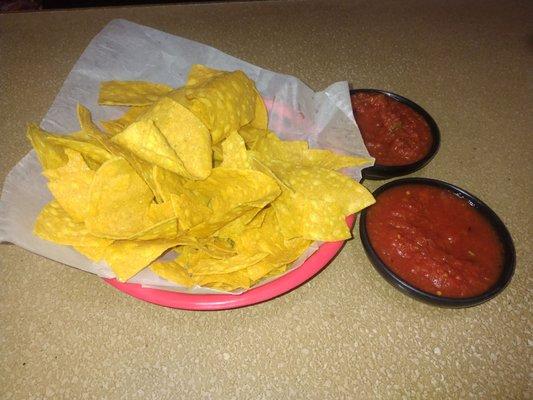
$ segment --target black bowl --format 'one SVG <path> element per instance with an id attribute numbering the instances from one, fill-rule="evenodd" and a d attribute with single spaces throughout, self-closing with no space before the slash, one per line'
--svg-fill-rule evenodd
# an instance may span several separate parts
<path id="1" fill-rule="evenodd" d="M 363 92 L 370 93 L 378 93 L 386 95 L 397 101 L 406 105 L 424 118 L 430 129 L 430 133 L 432 137 L 432 145 L 426 155 L 420 160 L 410 164 L 395 166 L 387 166 L 376 164 L 374 166 L 363 169 L 362 174 L 365 179 L 377 180 L 400 176 L 412 173 L 422 168 L 434 157 L 438 150 L 440 145 L 440 134 L 438 126 L 434 120 L 422 107 L 410 100 L 404 97 L 391 92 L 377 89 L 351 89 L 350 95 Z"/>
<path id="2" fill-rule="evenodd" d="M 503 267 L 501 275 L 495 284 L 485 292 L 477 296 L 465 298 L 453 298 L 434 295 L 421 290 L 413 286 L 394 273 L 380 258 L 370 242 L 366 226 L 366 209 L 361 212 L 360 223 L 360 236 L 366 253 L 376 270 L 391 284 L 402 292 L 418 300 L 442 307 L 459 308 L 475 306 L 485 302 L 499 294 L 509 283 L 514 273 L 516 259 L 513 241 L 506 227 L 493 210 L 479 199 L 461 188 L 445 182 L 427 178 L 404 178 L 386 183 L 373 192 L 374 197 L 378 198 L 380 194 L 391 188 L 408 184 L 422 184 L 446 189 L 469 202 L 479 213 L 485 217 L 494 228 L 503 246 L 504 253 L 503 258 Z"/>

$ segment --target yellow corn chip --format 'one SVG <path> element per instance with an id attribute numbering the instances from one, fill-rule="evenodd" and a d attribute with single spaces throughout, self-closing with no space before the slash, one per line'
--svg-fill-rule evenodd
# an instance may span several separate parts
<path id="1" fill-rule="evenodd" d="M 95 235 L 103 237 L 118 239 L 125 239 L 145 230 L 144 217 L 148 210 L 153 197 L 151 190 L 136 173 L 127 161 L 121 158 L 116 158 L 103 164 L 95 175 L 91 189 L 89 208 L 86 223 L 88 230 Z"/>
<path id="2" fill-rule="evenodd" d="M 213 260 L 208 254 L 201 250 L 197 250 L 190 248 L 180 248 L 180 254 L 177 259 L 169 263 L 155 263 L 152 267 L 153 271 L 171 281 L 189 287 L 194 285 L 205 286 L 221 290 L 225 290 L 229 291 L 240 288 L 246 288 L 250 287 L 251 281 L 245 269 L 238 270 L 228 273 L 200 275 L 197 274 L 191 275 L 187 272 L 191 265 L 197 265 L 206 262 L 213 262 Z"/>
<path id="3" fill-rule="evenodd" d="M 193 86 L 201 84 L 210 79 L 224 73 L 223 71 L 219 71 L 200 64 L 195 64 L 191 66 L 186 84 L 186 86 Z"/>
<path id="4" fill-rule="evenodd" d="M 185 287 L 192 287 L 194 283 L 190 276 L 185 269 L 181 265 L 174 261 L 170 261 L 168 262 L 156 262 L 151 265 L 151 270 L 156 274 L 169 281 Z"/>
<path id="5" fill-rule="evenodd" d="M 251 169 L 244 140 L 242 138 L 237 132 L 233 132 L 222 142 L 222 146 L 223 158 L 222 162 L 220 166 L 223 167 L 235 169 Z"/>
<path id="6" fill-rule="evenodd" d="M 196 243 L 187 244 L 186 246 L 190 246 L 197 249 L 201 250 L 210 257 L 220 259 L 224 259 L 237 254 L 234 248 L 234 243 L 230 240 L 225 238 L 213 237 L 208 237 L 210 238 L 203 239 Z"/>
<path id="7" fill-rule="evenodd" d="M 263 157 L 265 161 L 274 160 L 295 163 L 302 158 L 303 153 L 308 150 L 308 143 L 304 141 L 281 141 L 273 132 L 267 132 L 267 133 L 257 138 L 252 149 Z"/>
<path id="8" fill-rule="evenodd" d="M 76 246 L 78 245 L 73 246 L 75 250 L 82 254 L 89 259 L 94 262 L 99 262 L 104 256 L 106 249 L 112 242 L 111 240 L 110 243 L 106 245 L 102 246 Z"/>
<path id="9" fill-rule="evenodd" d="M 174 208 L 171 201 L 167 201 L 159 204 L 157 203 L 151 203 L 145 217 L 146 217 L 147 225 L 151 225 L 159 223 L 168 219 L 175 218 Z"/>
<path id="10" fill-rule="evenodd" d="M 212 166 L 212 160 L 211 139 L 208 130 L 198 118 L 186 108 L 177 102 L 169 98 L 163 98 L 154 105 L 151 109 L 141 116 L 141 120 L 152 120 L 160 131 L 176 154 L 181 163 L 171 170 L 187 178 L 194 179 L 205 179 L 210 173 Z"/>
<path id="11" fill-rule="evenodd" d="M 148 162 L 182 175 L 186 169 L 161 132 L 155 125 L 153 121 L 148 119 L 135 122 L 131 124 L 123 131 L 113 136 L 112 141 L 127 149 L 140 158 Z"/>
<path id="12" fill-rule="evenodd" d="M 285 191 L 272 204 L 275 210 L 282 231 L 285 237 L 289 238 L 300 237 L 307 239 L 325 241 L 334 241 L 349 238 L 350 234 L 345 222 L 345 217 L 375 202 L 372 196 L 361 184 L 338 172 L 316 167 L 287 167 L 281 169 L 282 162 L 273 169 L 278 174 L 282 175 L 284 180 L 288 181 L 293 191 Z"/>
<path id="13" fill-rule="evenodd" d="M 128 108 L 128 109 L 120 118 L 113 120 L 103 121 L 99 121 L 109 135 L 114 135 L 121 132 L 132 123 L 136 121 L 137 119 L 149 109 L 149 106 L 133 106 Z"/>
<path id="14" fill-rule="evenodd" d="M 277 266 L 264 276 L 261 278 L 266 279 L 274 277 L 275 277 L 283 273 L 288 270 L 288 265 L 280 265 L 282 266 Z"/>
<path id="15" fill-rule="evenodd" d="M 264 253 L 257 253 L 252 255 L 244 254 L 239 254 L 223 259 L 213 258 L 205 252 L 205 256 L 197 259 L 196 262 L 184 261 L 186 263 L 188 272 L 191 276 L 204 275 L 216 275 L 229 273 L 244 269 L 257 263 L 268 255 Z"/>
<path id="16" fill-rule="evenodd" d="M 257 228 L 261 227 L 264 222 L 265 218 L 269 212 L 273 212 L 272 207 L 269 205 L 264 208 L 262 208 L 247 224 L 247 226 L 251 228 Z"/>
<path id="17" fill-rule="evenodd" d="M 254 117 L 249 124 L 250 127 L 256 128 L 262 130 L 266 130 L 268 126 L 268 113 L 266 107 L 262 98 L 260 94 L 257 90 L 254 90 L 256 95 L 255 100 L 255 104 Z"/>
<path id="18" fill-rule="evenodd" d="M 154 240 L 139 241 L 129 240 L 118 240 L 106 248 L 103 258 L 111 268 L 119 281 L 125 282 L 147 266 L 167 250 L 177 245 L 180 241 L 176 239 L 158 239 Z"/>
<path id="19" fill-rule="evenodd" d="M 339 204 L 342 211 L 345 217 L 358 211 L 374 203 L 373 195 L 363 186 L 349 177 L 339 172 L 318 167 L 287 167 L 282 171 L 279 166 L 273 169 L 286 180 L 296 194 L 307 199 Z"/>
<path id="20" fill-rule="evenodd" d="M 47 134 L 46 141 L 52 144 L 76 151 L 96 162 L 98 165 L 112 158 L 112 155 L 108 151 L 95 141 L 87 141 L 73 137 Z"/>
<path id="21" fill-rule="evenodd" d="M 58 146 L 47 141 L 46 138 L 45 132 L 41 130 L 36 124 L 29 124 L 27 131 L 27 136 L 31 143 L 44 170 L 45 169 L 53 169 L 61 167 L 67 162 L 67 158 L 62 147 Z"/>
<path id="22" fill-rule="evenodd" d="M 102 105 L 117 105 L 140 106 L 150 105 L 169 92 L 174 89 L 167 85 L 149 82 L 139 81 L 107 81 L 101 83 L 98 102 Z"/>
<path id="23" fill-rule="evenodd" d="M 224 71 L 216 70 L 200 64 L 196 64 L 191 67 L 186 85 L 187 86 L 191 86 L 200 85 L 213 78 L 224 74 Z M 267 129 L 268 123 L 268 113 L 262 98 L 258 91 L 254 88 L 255 98 L 254 113 L 254 117 L 246 127 L 261 129 Z"/>
<path id="24" fill-rule="evenodd" d="M 209 220 L 212 214 L 212 210 L 200 201 L 198 197 L 191 193 L 183 193 L 176 195 L 174 194 L 170 194 L 170 198 L 175 214 L 178 219 L 180 229 L 184 230 L 188 230 L 204 222 Z"/>
<path id="25" fill-rule="evenodd" d="M 245 212 L 239 217 L 230 222 L 221 228 L 215 235 L 220 238 L 231 238 L 235 237 L 245 230 L 248 226 L 260 212 L 264 210 L 260 208 L 252 208 Z"/>
<path id="26" fill-rule="evenodd" d="M 214 144 L 219 142 L 232 132 L 251 122 L 254 116 L 256 100 L 256 94 L 253 82 L 241 71 L 219 73 L 193 86 L 187 86 L 170 93 L 167 95 L 185 106 L 203 122 L 209 130 Z"/>
<path id="27" fill-rule="evenodd" d="M 34 233 L 41 238 L 52 242 L 65 245 L 97 247 L 106 246 L 113 241 L 93 236 L 86 228 L 83 223 L 74 221 L 61 207 L 56 201 L 52 201 L 42 209 L 38 217 L 34 229 Z"/>
<path id="28" fill-rule="evenodd" d="M 302 252 L 311 244 L 310 240 L 303 239 L 299 237 L 297 238 L 288 240 L 282 235 L 276 213 L 270 208 L 264 211 L 264 221 L 260 226 L 255 227 L 251 224 L 237 236 L 233 237 L 236 251 L 242 254 L 252 254 L 255 252 L 262 252 L 268 254 L 264 261 L 278 265 L 290 263 L 297 259 Z"/>
<path id="29" fill-rule="evenodd" d="M 81 130 L 78 134 L 83 135 L 90 138 L 96 139 L 101 136 L 105 136 L 103 132 L 96 126 L 92 120 L 92 117 L 90 112 L 86 107 L 79 103 L 77 105 L 77 115 Z"/>
<path id="30" fill-rule="evenodd" d="M 278 162 L 268 161 L 262 161 L 260 156 L 253 150 L 249 150 L 247 153 L 249 162 L 255 170 L 259 171 L 268 176 L 274 179 L 280 186 L 282 188 L 286 190 L 292 190 L 289 183 L 283 179 L 283 175 L 282 174 L 278 176 L 267 164 L 271 166 L 274 165 L 279 164 Z"/>
<path id="31" fill-rule="evenodd" d="M 45 170 L 43 174 L 49 179 L 48 188 L 57 201 L 66 212 L 76 221 L 83 222 L 87 215 L 90 196 L 90 188 L 94 178 L 95 172 L 88 167 L 80 153 L 74 151 L 69 149 L 64 149 L 67 155 L 69 160 L 64 166 L 51 170 Z"/>
<path id="32" fill-rule="evenodd" d="M 212 213 L 209 219 L 191 228 L 187 233 L 187 237 L 201 239 L 207 238 L 213 235 L 225 226 L 255 207 L 244 205 L 241 206 L 235 207 L 222 212 Z"/>
<path id="33" fill-rule="evenodd" d="M 178 237 L 178 228 L 176 216 L 168 219 L 164 220 L 141 231 L 131 236 L 128 240 L 142 240 L 165 239 L 174 239 Z"/>
<path id="34" fill-rule="evenodd" d="M 216 167 L 220 166 L 221 163 L 223 159 L 222 147 L 221 143 L 217 143 L 217 144 L 212 145 L 213 157 L 213 166 Z"/>
<path id="35" fill-rule="evenodd" d="M 159 197 L 156 185 L 154 179 L 154 166 L 136 156 L 129 150 L 118 145 L 110 140 L 110 137 L 106 136 L 92 121 L 90 111 L 78 103 L 77 111 L 81 127 L 85 134 L 104 148 L 113 156 L 120 157 L 126 160 L 140 177 L 141 177 L 149 187 L 159 203 L 163 201 L 163 199 Z"/>
<path id="36" fill-rule="evenodd" d="M 322 149 L 309 149 L 307 142 L 301 141 L 281 141 L 272 131 L 262 135 L 258 134 L 249 140 L 253 140 L 253 151 L 263 162 L 268 163 L 280 161 L 304 167 L 310 167 L 315 166 L 333 170 L 337 170 L 348 167 L 359 166 L 372 163 L 372 159 L 338 154 Z M 243 134 L 251 136 L 255 131 L 251 129 L 242 129 Z"/>
<path id="37" fill-rule="evenodd" d="M 269 133 L 269 131 L 265 129 L 260 129 L 253 126 L 250 124 L 239 129 L 239 135 L 243 138 L 245 142 L 247 147 L 251 149 L 254 148 L 256 142 L 260 139 L 266 137 Z"/>
<path id="38" fill-rule="evenodd" d="M 170 194 L 176 194 L 183 193 L 183 186 L 186 182 L 185 178 L 182 177 L 166 169 L 160 167 L 154 164 L 153 169 L 153 179 L 155 186 L 155 191 L 156 195 L 164 201 L 170 201 Z"/>
<path id="39" fill-rule="evenodd" d="M 213 169 L 212 173 L 205 181 L 190 181 L 185 184 L 185 188 L 199 195 L 209 199 L 209 207 L 212 211 L 211 218 L 190 229 L 189 236 L 204 238 L 212 235 L 228 224 L 254 208 L 260 209 L 277 197 L 281 192 L 276 182 L 269 177 L 257 171 L 251 170 L 236 170 L 219 167 Z"/>
<path id="40" fill-rule="evenodd" d="M 322 149 L 310 149 L 304 153 L 302 159 L 298 164 L 305 166 L 315 166 L 333 170 L 338 170 L 343 168 L 368 165 L 371 165 L 372 159 L 368 158 L 344 155 L 331 152 L 333 151 Z"/>
<path id="41" fill-rule="evenodd" d="M 252 283 L 246 271 L 247 270 L 239 270 L 234 272 L 223 274 L 215 274 L 194 276 L 193 279 L 194 283 L 199 286 L 204 286 L 224 291 L 232 291 L 238 289 L 246 289 L 250 287 Z"/>
<path id="42" fill-rule="evenodd" d="M 83 158 L 79 152 L 66 148 L 64 151 L 67 158 L 67 162 L 63 165 L 55 169 L 47 169 L 43 171 L 43 175 L 49 179 L 60 179 L 65 174 L 73 174 L 79 172 L 94 172 L 89 169 Z"/>
<path id="43" fill-rule="evenodd" d="M 159 204 L 152 202 L 145 216 L 145 229 L 135 234 L 128 239 L 132 240 L 141 240 L 164 239 L 172 239 L 178 237 L 178 230 L 177 219 L 175 215 L 171 201 L 169 201 Z"/>
<path id="44" fill-rule="evenodd" d="M 253 285 L 269 275 L 273 271 L 282 267 L 286 266 L 288 264 L 283 264 L 275 262 L 267 258 L 265 259 L 245 269 L 245 271 L 248 276 L 250 280 L 251 285 Z"/>
<path id="45" fill-rule="evenodd" d="M 284 192 L 273 204 L 277 216 L 280 222 L 280 228 L 283 235 L 287 238 L 294 238 L 301 237 L 308 240 L 325 241 L 334 241 L 348 239 L 351 235 L 346 223 L 342 206 L 335 203 L 331 203 L 308 199 L 302 196 Z"/>
<path id="46" fill-rule="evenodd" d="M 206 179 L 202 181 L 190 181 L 185 184 L 185 188 L 199 193 L 210 199 L 210 204 L 211 208 L 215 214 L 223 214 L 232 209 L 242 206 L 246 206 L 262 208 L 278 196 L 281 192 L 279 186 L 273 179 L 258 171 L 252 170 L 236 170 L 220 167 L 214 168 L 210 176 Z"/>

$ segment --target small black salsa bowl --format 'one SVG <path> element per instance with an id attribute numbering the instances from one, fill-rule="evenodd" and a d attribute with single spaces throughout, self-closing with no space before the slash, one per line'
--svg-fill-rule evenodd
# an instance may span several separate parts
<path id="1" fill-rule="evenodd" d="M 479 199 L 463 189 L 446 182 L 427 178 L 403 178 L 386 183 L 372 193 L 376 199 L 384 192 L 394 187 L 410 184 L 428 185 L 448 190 L 459 197 L 464 199 L 480 213 L 493 227 L 503 247 L 503 268 L 500 276 L 494 285 L 485 292 L 477 296 L 464 298 L 455 298 L 439 296 L 418 289 L 395 274 L 380 258 L 371 243 L 368 234 L 366 224 L 367 208 L 361 212 L 359 230 L 362 243 L 366 253 L 376 270 L 391 284 L 402 292 L 418 300 L 437 306 L 453 308 L 462 308 L 474 306 L 486 302 L 504 290 L 509 283 L 514 273 L 516 260 L 515 249 L 511 236 L 504 224 L 492 209 Z"/>
<path id="2" fill-rule="evenodd" d="M 351 89 L 349 95 L 354 95 L 358 93 L 378 93 L 386 95 L 395 100 L 408 106 L 418 114 L 423 117 L 429 127 L 432 138 L 432 144 L 427 154 L 422 159 L 410 164 L 395 166 L 388 166 L 376 164 L 374 166 L 363 169 L 362 174 L 364 179 L 379 180 L 400 176 L 412 173 L 422 168 L 434 157 L 438 150 L 440 145 L 440 131 L 434 119 L 420 106 L 407 98 L 391 92 L 377 89 Z M 355 116 L 357 111 L 353 110 Z"/>

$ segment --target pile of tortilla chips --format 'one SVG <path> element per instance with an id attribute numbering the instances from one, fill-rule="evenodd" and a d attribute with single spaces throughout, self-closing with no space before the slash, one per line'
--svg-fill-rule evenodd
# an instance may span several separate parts
<path id="1" fill-rule="evenodd" d="M 356 181 L 338 172 L 340 168 L 361 165 L 366 159 L 336 154 L 326 150 L 309 149 L 306 142 L 281 140 L 267 129 L 267 110 L 253 82 L 241 71 L 226 72 L 195 65 L 191 70 L 186 85 L 177 89 L 161 84 L 133 81 L 102 82 L 98 103 L 105 105 L 130 107 L 120 119 L 100 122 L 103 130 L 93 122 L 89 111 L 79 104 L 78 111 L 80 130 L 67 136 L 45 132 L 35 125 L 29 125 L 28 136 L 40 160 L 54 200 L 44 207 L 37 219 L 34 232 L 43 239 L 70 246 L 94 261 L 105 260 L 120 281 L 126 281 L 148 266 L 161 277 L 186 287 L 197 285 L 229 291 L 248 288 L 264 278 L 280 274 L 307 249 L 312 241 L 335 241 L 351 237 L 344 218 L 373 203 L 372 195 Z M 156 261 L 164 252 L 175 249 L 178 257 L 168 262 Z"/>

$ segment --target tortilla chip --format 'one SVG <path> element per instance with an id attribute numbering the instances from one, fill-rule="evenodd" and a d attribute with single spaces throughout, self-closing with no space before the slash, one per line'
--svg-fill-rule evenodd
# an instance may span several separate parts
<path id="1" fill-rule="evenodd" d="M 131 278 L 160 256 L 162 253 L 178 244 L 180 240 L 172 239 L 157 239 L 155 240 L 140 241 L 128 240 L 120 240 L 116 241 L 106 249 L 103 257 L 109 265 L 117 277 L 119 281 L 124 282 Z"/>
<path id="2" fill-rule="evenodd" d="M 157 128 L 152 120 L 141 120 L 131 124 L 123 131 L 113 136 L 112 141 L 127 149 L 140 158 L 148 162 L 169 170 L 178 174 L 183 173 L 185 169 L 182 162 L 171 147 L 159 129 Z"/>
<path id="3" fill-rule="evenodd" d="M 194 283 L 187 271 L 181 265 L 174 261 L 170 261 L 168 262 L 156 262 L 151 265 L 151 270 L 156 274 L 169 281 L 177 284 L 184 287 L 192 287 Z"/>
<path id="4" fill-rule="evenodd" d="M 78 116 L 82 130 L 85 134 L 104 148 L 111 154 L 116 157 L 120 157 L 126 160 L 140 177 L 144 180 L 156 198 L 156 201 L 161 202 L 164 200 L 159 197 L 155 181 L 154 180 L 154 166 L 141 159 L 127 149 L 122 147 L 115 143 L 93 123 L 91 116 L 90 111 L 78 103 L 77 112 L 78 110 Z"/>
<path id="5" fill-rule="evenodd" d="M 129 238 L 145 229 L 144 217 L 153 199 L 153 194 L 150 189 L 136 173 L 127 161 L 122 158 L 115 158 L 103 164 L 95 175 L 91 189 L 88 215 L 85 221 L 89 231 L 95 235 L 115 239 L 125 239 Z"/>
<path id="6" fill-rule="evenodd" d="M 327 169 L 338 170 L 343 168 L 367 165 L 371 165 L 372 159 L 370 158 L 360 157 L 337 154 L 329 150 L 321 149 L 309 149 L 307 142 L 301 141 L 283 141 L 271 132 L 264 134 L 260 134 L 251 129 L 242 131 L 246 134 L 250 135 L 256 132 L 256 137 L 253 138 L 253 150 L 263 162 L 269 163 L 279 161 L 303 167 L 321 167 Z"/>
<path id="7" fill-rule="evenodd" d="M 66 136 L 47 134 L 46 141 L 49 143 L 76 151 L 80 153 L 84 156 L 94 161 L 99 165 L 112 158 L 112 155 L 102 146 L 96 141 L 80 139 L 70 136 Z"/>
<path id="8" fill-rule="evenodd" d="M 210 176 L 206 179 L 202 181 L 191 181 L 186 183 L 185 188 L 199 193 L 210 199 L 210 206 L 215 214 L 223 214 L 231 210 L 240 206 L 245 206 L 262 208 L 278 196 L 281 192 L 279 186 L 273 179 L 258 171 L 252 170 L 237 170 L 220 167 L 214 168 Z"/>
<path id="9" fill-rule="evenodd" d="M 178 237 L 178 228 L 177 219 L 175 215 L 171 201 L 169 201 L 159 204 L 152 202 L 145 216 L 145 229 L 135 234 L 128 239 L 132 240 L 141 240 L 164 239 L 172 239 Z"/>
<path id="10" fill-rule="evenodd" d="M 167 85 L 156 83 L 141 81 L 106 81 L 101 83 L 98 101 L 100 105 L 114 105 L 143 106 L 150 105 L 166 94 L 174 89 Z"/>
<path id="11" fill-rule="evenodd" d="M 141 117 L 141 121 L 151 120 L 160 131 L 181 162 L 171 170 L 189 179 L 205 179 L 211 171 L 212 165 L 212 161 L 211 138 L 207 129 L 201 121 L 192 113 L 186 108 L 177 102 L 169 98 L 163 98 Z"/>
<path id="12" fill-rule="evenodd" d="M 104 121 L 100 121 L 106 132 L 112 136 L 121 132 L 134 122 L 143 114 L 149 109 L 149 106 L 133 106 L 128 108 L 128 109 L 120 118 L 113 120 Z"/>
<path id="13" fill-rule="evenodd" d="M 114 242 L 110 241 L 110 243 L 106 245 L 102 246 L 80 246 L 74 245 L 74 249 L 86 257 L 93 262 L 97 262 L 101 261 L 104 256 L 107 247 Z"/>
<path id="14" fill-rule="evenodd" d="M 237 132 L 232 132 L 222 143 L 222 147 L 223 157 L 222 162 L 220 166 L 223 167 L 233 169 L 251 169 L 251 165 L 248 159 L 248 156 L 244 140 L 242 138 Z"/>
<path id="15" fill-rule="evenodd" d="M 370 192 L 363 186 L 349 177 L 339 172 L 318 167 L 290 167 L 286 166 L 283 170 L 278 166 L 273 169 L 288 182 L 297 195 L 313 200 L 331 203 L 339 204 L 344 217 L 354 213 L 374 203 L 374 199 Z"/>
<path id="16" fill-rule="evenodd" d="M 34 230 L 34 234 L 45 240 L 60 244 L 74 246 L 82 246 L 97 247 L 106 246 L 113 241 L 93 236 L 87 229 L 84 224 L 73 220 L 61 207 L 58 202 L 52 201 L 43 208 L 37 218 Z"/>
<path id="17" fill-rule="evenodd" d="M 155 185 L 155 189 L 156 197 L 160 198 L 165 202 L 170 200 L 170 194 L 178 194 L 183 193 L 183 187 L 186 181 L 184 178 L 170 171 L 160 167 L 156 165 L 157 166 L 153 166 L 153 180 Z"/>
<path id="18" fill-rule="evenodd" d="M 263 138 L 269 134 L 269 131 L 265 129 L 260 129 L 253 126 L 250 124 L 239 129 L 239 134 L 245 140 L 246 145 L 249 149 L 253 149 L 255 144 L 259 139 Z"/>
<path id="19" fill-rule="evenodd" d="M 70 149 L 64 149 L 68 157 L 68 162 L 64 166 L 51 170 L 46 170 L 42 173 L 49 179 L 48 186 L 49 190 L 64 210 L 76 221 L 83 222 L 87 216 L 90 196 L 90 190 L 95 174 L 95 172 L 89 168 L 80 154 Z"/>
<path id="20" fill-rule="evenodd" d="M 220 142 L 232 132 L 237 131 L 243 126 L 248 124 L 254 118 L 256 96 L 253 82 L 242 71 L 226 72 L 213 76 L 199 84 L 178 89 L 167 95 L 183 105 L 199 118 L 210 131 L 213 144 Z"/>
<path id="21" fill-rule="evenodd" d="M 182 193 L 177 195 L 173 194 L 170 195 L 170 200 L 173 206 L 174 212 L 178 220 L 179 226 L 181 230 L 188 230 L 210 219 L 212 215 L 212 210 L 200 200 L 198 196 L 196 196 L 192 193 Z"/>
<path id="22" fill-rule="evenodd" d="M 222 75 L 225 72 L 213 69 L 201 64 L 192 65 L 187 79 L 186 86 L 193 86 L 201 84 L 216 76 Z"/>
<path id="23" fill-rule="evenodd" d="M 63 148 L 47 141 L 45 132 L 41 130 L 36 124 L 29 124 L 27 131 L 27 136 L 31 143 L 44 170 L 45 169 L 55 169 L 65 165 L 68 159 L 64 152 Z"/>

